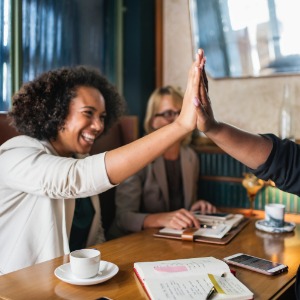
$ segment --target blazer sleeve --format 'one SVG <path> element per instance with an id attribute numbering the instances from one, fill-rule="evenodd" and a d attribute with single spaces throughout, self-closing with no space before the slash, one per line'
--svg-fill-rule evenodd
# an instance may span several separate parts
<path id="1" fill-rule="evenodd" d="M 193 151 L 194 164 L 193 176 L 194 174 L 193 180 L 194 184 L 193 191 L 193 202 L 196 202 L 198 199 L 199 182 L 200 170 L 200 163 L 199 159 L 198 154 Z"/>
<path id="2" fill-rule="evenodd" d="M 199 159 L 197 154 L 194 150 L 187 146 L 186 147 L 182 147 L 181 153 L 182 159 L 182 170 L 184 191 L 185 201 L 185 207 L 186 209 L 190 209 L 190 208 L 195 201 L 197 201 L 198 193 L 199 168 Z"/>
<path id="3" fill-rule="evenodd" d="M 104 230 L 102 226 L 101 211 L 101 209 L 98 195 L 96 195 L 91 197 L 91 199 L 95 212 L 94 218 L 91 226 L 87 241 L 87 245 L 86 246 L 88 247 L 105 242 Z"/>
<path id="4" fill-rule="evenodd" d="M 116 216 L 115 221 L 117 226 L 121 231 L 130 232 L 137 232 L 142 230 L 143 226 L 144 219 L 148 214 L 138 212 L 140 211 L 141 200 L 143 189 L 143 185 L 145 174 L 144 170 L 143 170 L 130 177 L 118 186 L 116 190 Z"/>

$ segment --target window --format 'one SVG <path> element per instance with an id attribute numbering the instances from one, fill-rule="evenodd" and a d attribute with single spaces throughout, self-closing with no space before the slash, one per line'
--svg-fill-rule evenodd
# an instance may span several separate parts
<path id="1" fill-rule="evenodd" d="M 115 6 L 115 1 L 103 0 L 30 0 L 14 1 L 18 7 L 12 8 L 9 0 L 0 0 L 0 11 L 1 15 L 0 22 L 0 52 L 0 70 L 1 74 L 0 81 L 0 90 L 1 94 L 0 103 L 0 111 L 7 111 L 10 107 L 12 88 L 12 78 L 20 72 L 21 81 L 25 83 L 45 71 L 63 66 L 70 66 L 82 64 L 96 67 L 104 74 L 108 74 L 109 79 L 113 81 L 115 59 L 110 58 L 115 55 L 113 50 L 107 51 L 108 43 L 111 47 L 115 34 L 110 31 L 115 29 L 113 25 Z M 11 68 L 10 62 L 13 56 L 18 54 L 14 53 L 16 47 L 20 47 L 17 65 Z M 10 27 L 10 23 L 14 24 L 21 21 L 20 32 L 13 31 Z M 12 12 L 19 9 L 22 20 L 13 20 L 14 16 Z M 12 50 L 10 36 L 14 41 L 16 46 Z M 17 36 L 21 37 L 18 45 Z"/>
<path id="2" fill-rule="evenodd" d="M 278 73 L 300 73 L 300 49 L 297 31 L 300 25 L 300 19 L 298 15 L 300 4 L 300 0 L 213 0 L 209 1 L 203 0 L 190 0 L 190 4 L 194 43 L 195 48 L 204 48 L 207 58 L 207 70 L 211 76 L 216 78 L 227 77 L 236 77 L 268 75 Z"/>

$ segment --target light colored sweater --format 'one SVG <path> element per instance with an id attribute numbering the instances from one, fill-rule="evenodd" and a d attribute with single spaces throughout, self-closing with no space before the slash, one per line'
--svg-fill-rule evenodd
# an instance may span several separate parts
<path id="1" fill-rule="evenodd" d="M 39 140 L 26 136 L 17 136 L 0 146 L 0 274 L 4 274 L 69 253 L 69 238 L 75 206 L 75 198 L 86 197 L 90 196 L 95 209 L 95 213 L 87 243 L 87 247 L 104 241 L 104 236 L 101 221 L 100 207 L 97 195 L 114 186 L 109 181 L 106 171 L 104 159 L 105 153 L 94 155 L 79 159 L 59 157 L 49 142 Z"/>

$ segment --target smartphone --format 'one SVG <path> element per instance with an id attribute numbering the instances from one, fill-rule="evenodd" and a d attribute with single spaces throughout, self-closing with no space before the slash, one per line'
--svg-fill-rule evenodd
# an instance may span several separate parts
<path id="1" fill-rule="evenodd" d="M 267 275 L 275 275 L 284 272 L 288 270 L 288 266 L 283 264 L 278 263 L 268 260 L 260 258 L 250 255 L 242 253 L 238 253 L 224 258 L 223 259 L 226 263 L 241 267 Z"/>
<path id="2" fill-rule="evenodd" d="M 198 219 L 199 218 L 201 220 L 206 221 L 204 220 L 213 221 L 225 221 L 233 217 L 233 214 L 227 213 L 215 213 L 201 214 L 199 211 L 195 211 L 194 213 Z"/>

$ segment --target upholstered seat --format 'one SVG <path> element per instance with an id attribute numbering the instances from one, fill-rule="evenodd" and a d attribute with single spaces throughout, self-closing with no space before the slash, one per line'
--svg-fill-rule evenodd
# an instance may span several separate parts
<path id="1" fill-rule="evenodd" d="M 0 111 L 0 145 L 2 144 L 9 139 L 15 136 L 19 135 L 19 134 L 15 128 L 10 125 L 10 122 L 8 118 L 7 117 L 7 113 L 1 113 Z"/>

